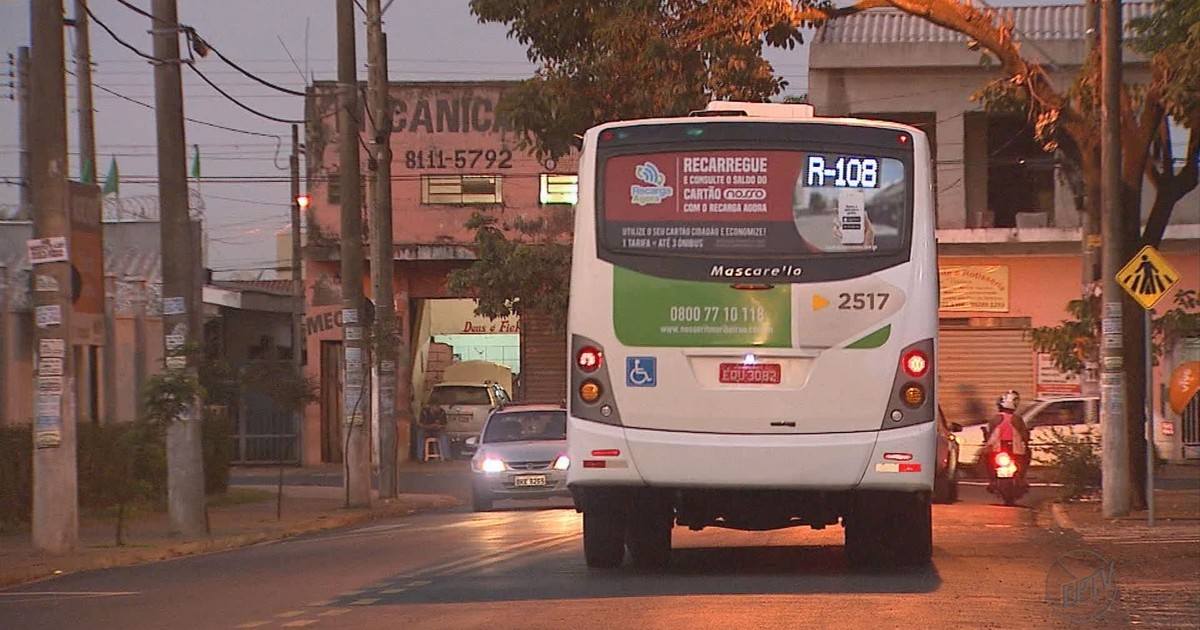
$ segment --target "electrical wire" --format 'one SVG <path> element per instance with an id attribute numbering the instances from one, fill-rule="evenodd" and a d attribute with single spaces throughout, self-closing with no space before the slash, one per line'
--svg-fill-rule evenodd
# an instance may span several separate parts
<path id="1" fill-rule="evenodd" d="M 282 137 L 276 134 L 269 134 L 231 127 L 224 125 L 196 119 L 185 116 L 184 120 L 200 125 L 241 134 L 259 137 L 273 138 L 276 142 L 276 155 L 281 147 Z M 153 110 L 155 106 L 124 95 L 99 84 L 93 83 L 94 88 L 131 103 Z M 76 74 L 72 71 L 67 69 L 67 73 L 73 76 Z M 155 145 L 143 145 L 146 146 L 157 146 Z"/>
<path id="2" fill-rule="evenodd" d="M 214 53 L 224 62 L 245 76 L 253 80 L 262 85 L 286 94 L 304 97 L 308 95 L 304 92 L 291 89 L 277 85 L 252 73 L 225 56 L 215 47 L 191 30 L 191 36 L 197 40 Z"/>
<path id="3" fill-rule="evenodd" d="M 196 42 L 214 53 L 223 61 L 245 76 L 263 85 L 284 93 L 296 96 L 306 96 L 305 93 L 280 86 L 255 75 L 225 56 L 216 47 L 199 35 L 193 27 L 187 26 L 178 26 L 182 31 L 186 33 L 193 50 L 197 49 Z M 151 19 L 161 24 L 171 26 L 168 22 L 157 17 L 126 0 L 116 0 L 122 5 L 134 12 Z"/>
<path id="4" fill-rule="evenodd" d="M 90 19 L 97 24 L 113 39 L 118 43 L 141 57 L 154 63 L 163 63 L 163 61 L 152 55 L 146 54 L 133 45 L 125 41 L 120 37 L 109 27 L 94 14 L 90 8 L 86 8 L 86 12 Z"/>
<path id="5" fill-rule="evenodd" d="M 286 124 L 304 124 L 307 122 L 302 119 L 286 119 L 277 117 L 263 113 L 243 103 L 218 86 L 193 64 L 188 65 L 202 80 L 228 100 L 243 109 L 259 117 L 276 122 Z"/>
<path id="6" fill-rule="evenodd" d="M 159 23 L 162 24 L 166 24 L 166 20 L 160 19 L 149 12 L 140 8 L 125 0 L 115 0 L 120 4 L 132 11 Z"/>

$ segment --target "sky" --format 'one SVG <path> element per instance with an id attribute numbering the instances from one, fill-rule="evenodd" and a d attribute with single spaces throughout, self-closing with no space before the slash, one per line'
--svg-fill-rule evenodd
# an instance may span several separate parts
<path id="1" fill-rule="evenodd" d="M 185 128 L 186 143 L 199 146 L 202 176 L 259 176 L 268 182 L 236 183 L 201 182 L 210 239 L 209 266 L 217 271 L 244 270 L 255 272 L 274 265 L 276 232 L 289 226 L 288 154 L 290 150 L 290 126 L 259 118 L 226 100 L 186 68 L 184 74 L 184 114 L 189 118 L 264 135 L 251 135 L 188 122 Z M 229 58 L 254 73 L 287 88 L 303 91 L 307 78 L 335 79 L 335 4 L 327 0 L 179 0 L 179 18 Z M 464 0 L 397 0 L 385 15 L 391 80 L 527 79 L 534 71 L 518 41 L 508 39 L 504 25 L 479 24 Z M 94 68 L 98 177 L 102 183 L 114 156 L 119 165 L 122 198 L 154 197 L 156 171 L 153 111 L 112 93 L 153 105 L 152 66 L 116 42 L 94 21 L 90 30 Z M 209 78 L 249 106 L 279 118 L 302 119 L 303 99 L 261 87 L 212 55 L 196 62 Z M 18 202 L 18 157 L 17 108 L 9 87 L 0 88 L 0 205 Z M 110 0 L 91 0 L 93 14 L 126 41 L 145 52 L 150 52 L 149 20 Z M 7 55 L 29 42 L 29 6 L 27 0 L 0 0 L 0 63 L 6 76 L 9 70 Z M 791 79 L 790 93 L 802 93 L 806 87 L 807 50 L 776 53 L 777 70 Z M 73 178 L 79 177 L 74 77 L 68 77 L 69 140 Z M 358 36 L 360 79 L 365 80 L 365 31 L 360 13 Z M 68 69 L 73 69 L 73 33 L 67 29 Z M 133 0 L 133 4 L 149 10 L 150 0 Z M 73 2 L 66 1 L 68 16 L 73 12 Z"/>

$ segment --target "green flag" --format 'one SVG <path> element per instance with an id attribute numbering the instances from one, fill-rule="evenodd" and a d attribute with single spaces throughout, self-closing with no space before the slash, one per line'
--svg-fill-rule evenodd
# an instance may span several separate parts
<path id="1" fill-rule="evenodd" d="M 191 169 L 191 178 L 199 179 L 201 175 L 200 158 L 198 145 L 193 145 L 194 153 Z"/>
<path id="2" fill-rule="evenodd" d="M 119 194 L 119 171 L 117 162 L 114 156 L 111 160 L 110 167 L 102 192 L 105 194 Z"/>
<path id="3" fill-rule="evenodd" d="M 92 160 L 83 157 L 81 165 L 81 175 L 80 182 L 86 184 L 95 184 L 95 169 Z"/>

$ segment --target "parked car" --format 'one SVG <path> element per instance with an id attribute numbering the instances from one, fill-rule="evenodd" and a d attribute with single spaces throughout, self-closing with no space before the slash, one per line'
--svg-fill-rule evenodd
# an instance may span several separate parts
<path id="1" fill-rule="evenodd" d="M 939 405 L 937 424 L 937 458 L 934 487 L 934 501 L 940 503 L 953 503 L 957 501 L 958 495 L 959 443 L 955 434 L 960 432 L 964 429 L 959 423 L 948 422 L 943 411 Z"/>
<path id="2" fill-rule="evenodd" d="M 570 462 L 567 456 L 565 407 L 552 405 L 512 405 L 496 411 L 490 415 L 480 436 L 467 439 L 466 450 L 475 450 L 471 461 L 472 477 L 472 506 L 475 511 L 491 510 L 494 501 L 505 499 L 539 499 L 571 496 L 566 484 L 566 472 Z"/>
<path id="3" fill-rule="evenodd" d="M 446 415 L 446 430 L 451 446 L 451 456 L 456 457 L 462 454 L 462 446 L 468 438 L 479 435 L 488 417 L 493 411 L 510 403 L 510 396 L 499 384 L 491 382 L 444 382 L 434 386 L 423 407 L 425 411 Z"/>
<path id="4" fill-rule="evenodd" d="M 1054 465 L 1055 461 L 1051 446 L 1063 441 L 1066 436 L 1091 442 L 1098 453 L 1100 446 L 1100 427 L 1098 421 L 1099 396 L 1070 396 L 1035 400 L 1019 412 L 1030 430 L 1032 464 L 1036 466 Z M 986 424 L 967 428 L 960 440 L 959 461 L 961 466 L 975 466 L 986 442 L 983 434 Z"/>

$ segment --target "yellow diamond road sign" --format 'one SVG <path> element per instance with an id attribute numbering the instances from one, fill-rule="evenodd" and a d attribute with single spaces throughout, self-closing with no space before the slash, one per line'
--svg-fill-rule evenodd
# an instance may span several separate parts
<path id="1" fill-rule="evenodd" d="M 1146 309 L 1151 309 L 1167 291 L 1179 281 L 1179 275 L 1153 246 L 1147 245 L 1137 254 L 1118 272 L 1116 280 L 1128 293 Z"/>

